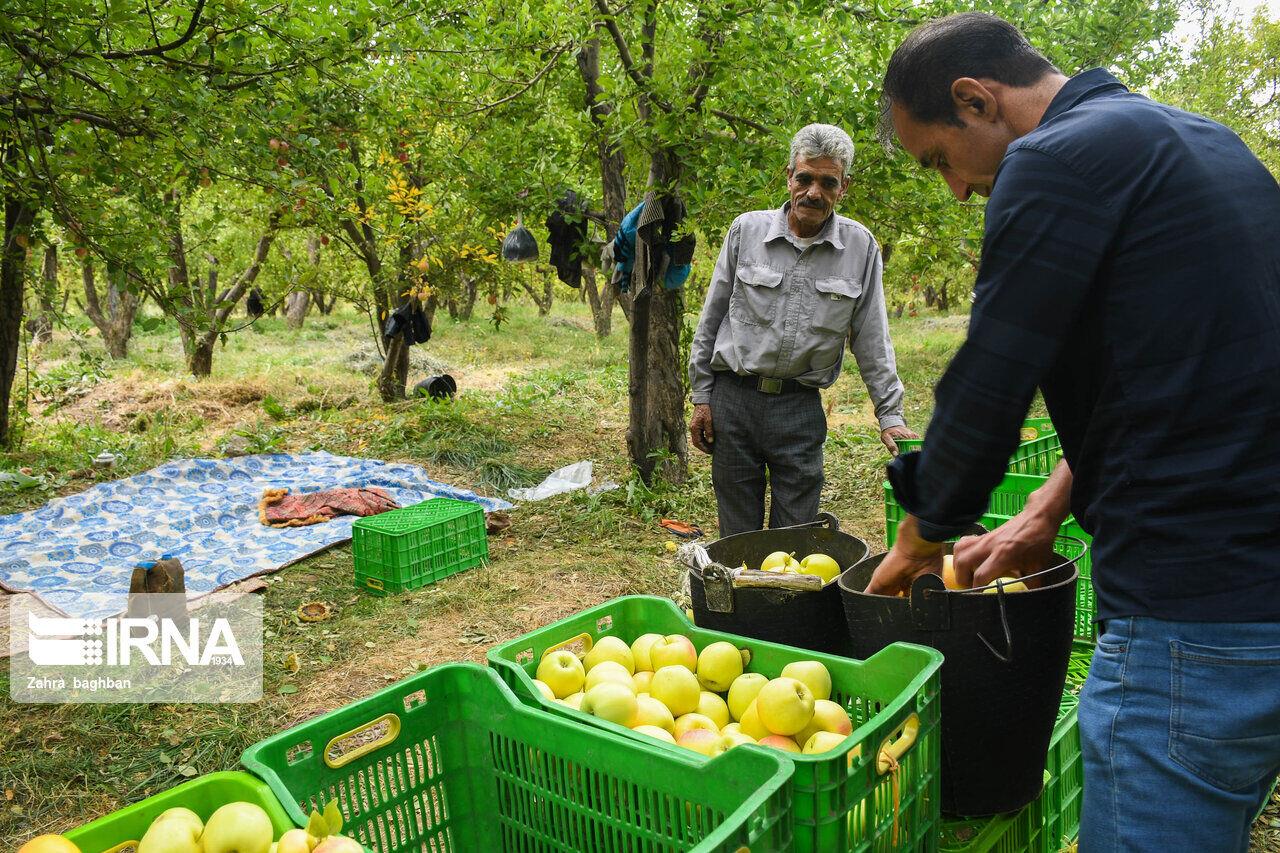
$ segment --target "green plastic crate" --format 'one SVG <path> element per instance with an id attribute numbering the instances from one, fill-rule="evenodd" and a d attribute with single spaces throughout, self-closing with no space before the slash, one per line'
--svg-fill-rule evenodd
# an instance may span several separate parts
<path id="1" fill-rule="evenodd" d="M 215 772 L 186 782 L 95 820 L 64 834 L 85 853 L 122 853 L 133 850 L 154 819 L 168 809 L 181 806 L 192 810 L 206 821 L 219 807 L 230 802 L 243 801 L 254 803 L 262 807 L 270 818 L 277 838 L 295 825 L 283 806 L 265 783 L 244 772 Z"/>
<path id="2" fill-rule="evenodd" d="M 549 713 L 638 741 L 654 743 L 653 739 L 544 698 L 531 681 L 543 654 L 562 646 L 584 653 L 597 639 L 610 634 L 630 643 L 645 632 L 687 635 L 699 651 L 712 642 L 726 640 L 752 652 L 748 670 L 775 677 L 788 662 L 817 659 L 826 665 L 833 679 L 832 700 L 841 703 L 853 719 L 854 731 L 837 749 L 822 755 L 789 754 L 795 770 L 791 788 L 794 846 L 796 853 L 821 853 L 936 849 L 940 802 L 939 674 L 943 656 L 933 649 L 903 643 L 893 644 L 865 662 L 788 647 L 695 627 L 669 599 L 631 595 L 609 601 L 490 650 L 487 660 L 524 701 Z M 881 774 L 877 759 L 885 743 L 903 747 L 898 770 Z M 912 725 L 916 727 L 914 743 L 902 732 Z M 658 743 L 660 749 L 676 752 L 682 749 Z"/>
<path id="3" fill-rule="evenodd" d="M 1075 638 L 1091 644 L 1096 640 L 1096 595 L 1091 582 L 1091 556 L 1089 548 L 1093 540 L 1071 516 L 1059 528 L 1059 540 L 1054 547 L 1068 557 L 1080 557 L 1076 564 L 1082 578 L 1077 586 L 1077 604 L 1075 612 Z M 1032 475 L 1007 474 L 992 493 L 989 503 L 989 512 L 978 521 L 990 531 L 1007 522 L 1024 508 L 1029 494 L 1044 484 L 1046 478 Z M 892 547 L 905 512 L 896 500 L 891 484 L 885 480 L 883 484 L 885 513 L 886 547 Z M 1085 543 L 1082 548 L 1075 540 Z"/>
<path id="4" fill-rule="evenodd" d="M 1072 651 L 1063 698 L 1046 758 L 1046 780 L 1044 789 L 1036 800 L 1018 812 L 989 818 L 946 820 L 942 825 L 940 853 L 1058 853 L 1078 836 L 1083 790 L 1083 773 L 1077 711 L 1078 694 L 1087 673 L 1093 647 L 1078 641 Z"/>
<path id="5" fill-rule="evenodd" d="M 1062 457 L 1060 440 L 1049 418 L 1029 418 L 1024 421 L 1021 436 L 1021 442 L 1009 461 L 1007 470 L 1011 473 L 1046 476 L 1051 473 Z M 923 446 L 923 439 L 894 439 L 901 453 L 918 450 Z"/>
<path id="6" fill-rule="evenodd" d="M 762 749 L 738 748 L 710 761 L 549 715 L 520 702 L 493 670 L 472 664 L 450 664 L 434 668 L 249 747 L 242 763 L 267 782 L 295 820 L 335 798 L 347 822 L 343 831 L 378 853 L 477 853 L 481 851 L 596 851 L 600 853 L 687 851 L 785 850 L 789 842 L 789 759 Z"/>
<path id="7" fill-rule="evenodd" d="M 403 592 L 431 584 L 451 575 L 485 564 L 488 559 L 488 545 L 483 508 L 474 502 L 436 497 L 418 504 L 354 521 L 352 532 L 352 546 L 356 587 L 380 595 Z"/>

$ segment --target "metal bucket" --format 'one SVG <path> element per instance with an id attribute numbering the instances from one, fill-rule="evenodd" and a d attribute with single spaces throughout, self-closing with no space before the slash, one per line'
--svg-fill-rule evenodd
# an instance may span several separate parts
<path id="1" fill-rule="evenodd" d="M 723 612 L 709 609 L 703 573 L 694 567 L 689 569 L 690 589 L 695 622 L 698 626 L 782 644 L 840 655 L 849 655 L 849 640 L 837 582 L 833 581 L 816 592 L 761 588 L 738 588 L 731 591 L 731 611 Z M 755 569 L 767 555 L 775 551 L 794 552 L 798 558 L 817 552 L 829 554 L 845 570 L 866 559 L 869 549 L 863 540 L 839 530 L 838 519 L 822 512 L 814 522 L 791 527 L 747 532 L 726 537 L 707 545 L 706 550 L 714 561 L 730 568 L 746 565 Z"/>

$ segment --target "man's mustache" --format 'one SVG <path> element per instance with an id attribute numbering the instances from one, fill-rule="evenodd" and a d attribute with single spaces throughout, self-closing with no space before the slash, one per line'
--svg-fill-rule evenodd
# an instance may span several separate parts
<path id="1" fill-rule="evenodd" d="M 799 204 L 799 206 L 815 208 L 816 209 L 824 209 L 825 205 L 823 202 L 806 200 L 802 200 Z"/>

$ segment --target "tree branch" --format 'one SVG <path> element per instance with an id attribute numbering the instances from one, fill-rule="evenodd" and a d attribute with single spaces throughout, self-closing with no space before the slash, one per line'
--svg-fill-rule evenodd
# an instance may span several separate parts
<path id="1" fill-rule="evenodd" d="M 101 58 L 109 60 L 161 55 L 184 45 L 194 36 L 199 26 L 200 20 L 206 0 L 196 0 L 196 5 L 187 29 L 183 35 L 168 44 L 162 45 L 157 44 L 153 47 L 134 51 L 111 51 L 102 53 Z"/>
<path id="2" fill-rule="evenodd" d="M 557 64 L 560 58 L 572 45 L 560 45 L 555 49 L 551 58 L 544 66 L 517 91 L 496 101 L 459 113 L 452 113 L 450 117 L 463 117 L 488 111 L 515 100 L 529 90 Z"/>
<path id="3" fill-rule="evenodd" d="M 740 125 L 748 127 L 764 134 L 772 134 L 771 128 L 749 119 L 717 109 L 709 109 L 710 113 L 724 120 L 732 125 Z"/>

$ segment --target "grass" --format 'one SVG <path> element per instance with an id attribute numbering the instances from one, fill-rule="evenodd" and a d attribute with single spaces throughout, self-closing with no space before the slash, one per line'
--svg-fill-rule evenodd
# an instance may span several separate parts
<path id="1" fill-rule="evenodd" d="M 31 417 L 22 447 L 0 460 L 0 469 L 31 468 L 42 480 L 38 488 L 0 493 L 0 514 L 24 510 L 105 479 L 142 471 L 176 455 L 217 454 L 231 444 L 249 452 L 322 450 L 422 463 L 434 478 L 491 494 L 536 483 L 552 469 L 580 459 L 593 459 L 596 477 L 622 486 L 593 496 L 581 491 L 520 507 L 508 532 L 491 540 L 492 564 L 409 594 L 380 598 L 360 595 L 352 588 L 350 550 L 345 545 L 314 556 L 267 578 L 264 699 L 251 705 L 129 705 L 23 706 L 8 700 L 7 672 L 0 679 L 0 839 L 64 830 L 200 773 L 235 767 L 244 747 L 311 715 L 346 703 L 422 667 L 454 659 L 482 660 L 487 647 L 621 593 L 671 594 L 681 581 L 657 521 L 665 516 L 696 522 L 714 536 L 715 506 L 708 459 L 693 451 L 687 483 L 647 487 L 630 477 L 625 458 L 626 324 L 619 313 L 612 338 L 596 341 L 584 305 L 560 303 L 551 321 L 519 306 L 499 333 L 481 319 L 461 325 L 440 314 L 431 344 L 414 350 L 413 381 L 444 368 L 457 378 L 461 396 L 451 404 L 419 400 L 385 406 L 377 401 L 371 378 L 376 365 L 366 319 L 352 313 L 310 318 L 304 330 L 290 333 L 279 319 L 265 318 L 215 351 L 214 376 L 199 382 L 185 375 L 173 326 L 135 336 L 128 360 L 111 364 L 84 327 L 60 334 L 37 357 Z M 887 454 L 880 445 L 870 403 L 851 359 L 840 382 L 823 396 L 831 417 L 823 501 L 849 531 L 877 545 L 883 536 L 881 485 Z M 964 334 L 963 317 L 936 317 L 892 322 L 910 424 L 922 430 L 932 409 L 931 388 Z M 295 610 L 307 601 L 324 601 L 335 609 L 331 620 L 302 623 Z M 104 448 L 123 456 L 110 473 L 89 468 L 89 458 Z"/>

